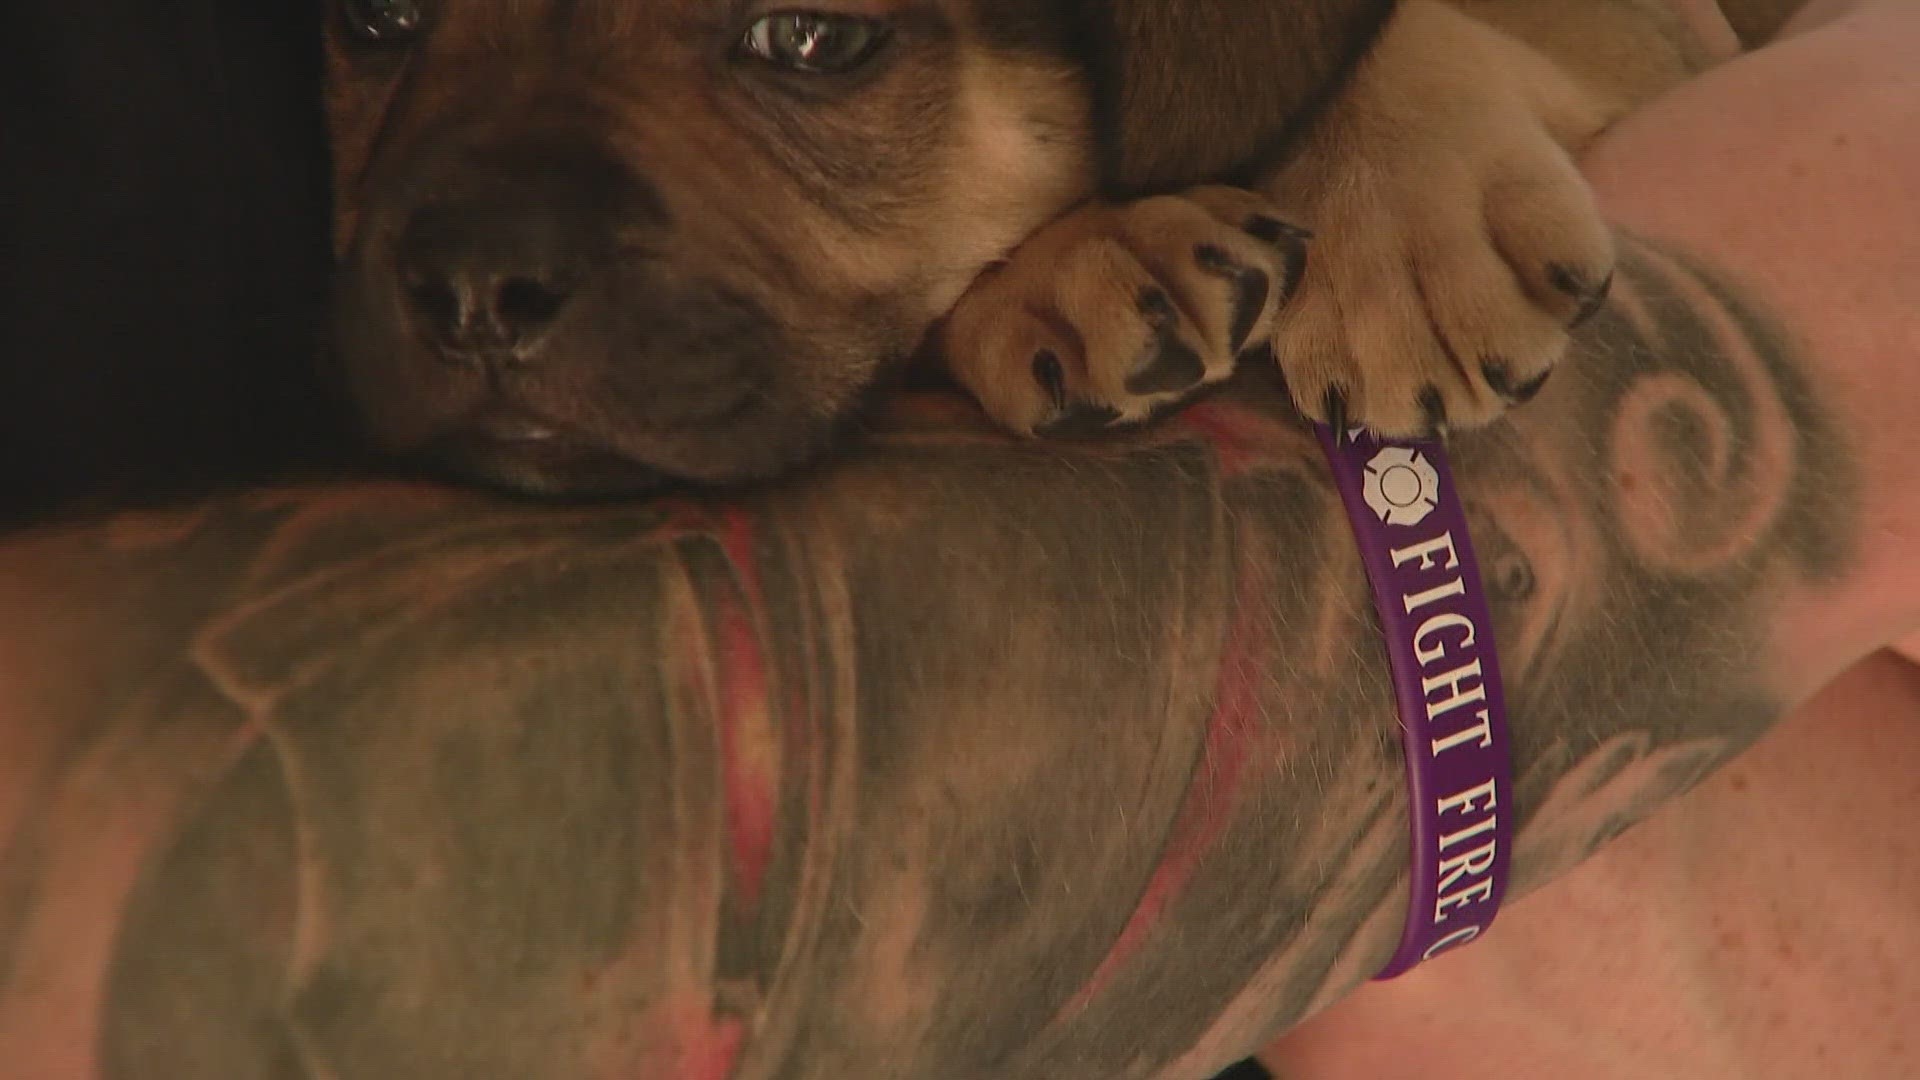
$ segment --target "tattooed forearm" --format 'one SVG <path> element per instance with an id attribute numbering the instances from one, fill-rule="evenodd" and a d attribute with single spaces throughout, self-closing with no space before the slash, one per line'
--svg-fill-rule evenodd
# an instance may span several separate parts
<path id="1" fill-rule="evenodd" d="M 0 856 L 0 1055 L 34 1077 L 1202 1077 L 1365 978 L 1386 956 L 1402 916 L 1406 813 L 1384 659 L 1348 530 L 1310 437 L 1256 387 L 1123 441 L 1076 448 L 1018 446 L 984 433 L 950 400 L 922 398 L 889 415 L 871 448 L 823 475 L 748 501 L 566 511 L 506 507 L 410 490 L 258 497 L 31 542 L 42 621 L 20 631 L 95 642 L 64 656 L 76 689 L 21 698 L 60 704 Z M 1755 740 L 1784 706 L 1762 653 L 1777 598 L 1847 574 L 1856 499 L 1848 450 L 1784 335 L 1708 273 L 1643 244 L 1630 244 L 1614 307 L 1587 331 L 1584 356 L 1515 421 L 1456 450 L 1495 610 L 1518 740 L 1521 888 L 1534 888 Z"/>

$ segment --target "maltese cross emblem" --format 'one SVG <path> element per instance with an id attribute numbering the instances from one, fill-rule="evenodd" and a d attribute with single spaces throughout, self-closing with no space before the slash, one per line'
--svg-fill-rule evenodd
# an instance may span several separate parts
<path id="1" fill-rule="evenodd" d="M 1382 521 L 1390 525 L 1407 527 L 1419 524 L 1438 506 L 1439 478 L 1437 472 L 1420 452 L 1407 447 L 1388 447 L 1379 451 L 1364 468 L 1364 497 L 1367 504 Z"/>

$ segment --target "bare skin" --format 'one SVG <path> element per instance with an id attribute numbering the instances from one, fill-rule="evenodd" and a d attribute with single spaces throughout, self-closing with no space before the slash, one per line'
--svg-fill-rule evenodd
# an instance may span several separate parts
<path id="1" fill-rule="evenodd" d="M 1505 916 L 1486 948 L 1462 949 L 1399 983 L 1368 986 L 1279 1042 L 1266 1056 L 1282 1079 L 1342 1080 L 1400 1076 L 1409 1060 L 1438 1080 L 1483 1075 L 1488 1061 L 1498 1060 L 1503 1075 L 1605 1080 L 1666 1076 L 1719 1080 L 1910 1076 L 1920 1059 L 1909 1021 L 1920 990 L 1910 959 L 1920 954 L 1920 926 L 1911 899 L 1920 893 L 1920 846 L 1910 826 L 1920 808 L 1920 666 L 1884 652 L 1848 671 L 1741 759 Z"/>
<path id="2" fill-rule="evenodd" d="M 82 1077 L 1202 1077 L 1358 988 L 1391 948 L 1404 903 L 1405 821 L 1393 720 L 1364 584 L 1313 444 L 1275 395 L 1250 389 L 1108 446 L 1032 449 L 987 432 L 966 405 L 921 398 L 879 423 L 874 446 L 818 477 L 735 502 L 554 511 L 411 487 L 298 491 L 44 532 L 0 549 L 0 1057 L 29 1080 Z M 1455 447 L 1516 706 L 1520 892 L 1538 889 L 1753 744 L 1834 676 L 1920 622 L 1920 583 L 1903 559 L 1920 533 L 1920 484 L 1894 466 L 1920 457 L 1914 314 L 1896 277 L 1920 245 L 1913 149 L 1855 132 L 1845 153 L 1782 155 L 1778 130 L 1767 144 L 1696 161 L 1694 209 L 1682 214 L 1661 140 L 1622 138 L 1599 186 L 1631 233 L 1614 308 L 1587 328 L 1574 360 L 1531 407 Z M 1821 199 L 1790 218 L 1741 186 L 1798 160 Z"/>
<path id="3" fill-rule="evenodd" d="M 1910 639 L 1848 671 L 1737 763 L 1507 916 L 1487 947 L 1460 951 L 1394 984 L 1370 986 L 1272 1047 L 1266 1056 L 1279 1076 L 1338 1080 L 1392 1076 L 1413 1059 L 1435 1080 L 1481 1075 L 1491 1047 L 1511 1075 L 1551 1075 L 1572 1080 L 1672 1075 L 1702 1080 L 1910 1075 L 1920 1068 L 1920 1046 L 1908 1032 L 1920 985 L 1911 961 L 1920 954 L 1920 839 L 1910 825 L 1920 811 L 1920 639 Z M 1829 28 L 1737 73 L 1691 88 L 1625 132 L 1591 166 L 1617 215 L 1749 267 L 1782 267 L 1763 247 L 1777 242 L 1742 226 L 1745 209 L 1701 217 L 1691 183 L 1709 184 L 1720 162 L 1744 162 L 1741 203 L 1789 207 L 1813 253 L 1836 250 L 1831 237 L 1867 237 L 1879 214 L 1914 215 L 1911 203 L 1821 199 L 1826 183 L 1851 191 L 1855 173 L 1890 150 L 1911 163 L 1914 155 L 1884 142 L 1920 115 L 1920 84 L 1903 65 L 1920 36 L 1912 13 L 1844 3 L 1816 5 L 1802 20 Z M 1852 297 L 1820 296 L 1818 271 L 1779 275 L 1777 295 L 1837 334 L 1885 333 L 1896 350 L 1918 345 L 1911 317 L 1837 319 Z M 1846 291 L 1864 268 L 1911 297 L 1920 284 L 1912 237 L 1897 235 L 1886 245 L 1848 243 L 1834 258 L 1848 265 Z M 1660 187 L 1634 166 L 1638 155 L 1666 154 L 1684 184 Z M 1790 87 L 1802 104 L 1781 113 L 1778 90 Z"/>

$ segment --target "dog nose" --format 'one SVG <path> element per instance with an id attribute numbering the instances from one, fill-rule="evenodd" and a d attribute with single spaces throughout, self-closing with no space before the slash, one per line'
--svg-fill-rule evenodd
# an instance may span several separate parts
<path id="1" fill-rule="evenodd" d="M 591 132 L 572 122 L 541 123 L 509 134 L 453 128 L 416 160 L 407 185 L 427 194 L 412 206 L 395 241 L 403 306 L 444 358 L 463 362 L 522 363 L 537 359 L 547 340 L 615 258 L 616 238 L 657 227 L 665 219 L 656 191 Z"/>
<path id="2" fill-rule="evenodd" d="M 563 315 L 591 261 L 574 240 L 580 231 L 565 211 L 470 204 L 431 204 L 414 212 L 399 241 L 398 255 L 405 306 L 443 356 L 459 360 L 481 359 L 526 362 L 535 358 L 547 330 Z"/>

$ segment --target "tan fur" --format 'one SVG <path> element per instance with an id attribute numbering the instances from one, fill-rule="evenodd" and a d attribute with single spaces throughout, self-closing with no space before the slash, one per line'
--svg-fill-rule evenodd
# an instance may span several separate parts
<path id="1" fill-rule="evenodd" d="M 339 323 L 345 369 L 370 433 L 386 449 L 413 453 L 506 408 L 588 445 L 602 466 L 612 457 L 680 477 L 718 481 L 773 474 L 816 452 L 892 359 L 905 360 L 985 266 L 1086 194 L 1091 186 L 1085 91 L 1070 67 L 992 49 L 971 36 L 967 0 L 838 1 L 814 7 L 941 16 L 956 32 L 901 32 L 900 58 L 878 82 L 813 104 L 749 63 L 714 69 L 711 32 L 730 16 L 705 0 L 581 0 L 564 42 L 542 29 L 559 0 L 444 0 L 432 35 L 403 63 L 331 44 L 330 108 L 339 180 L 343 284 Z M 542 361 L 496 379 L 433 356 L 408 313 L 396 248 L 413 214 L 493 183 L 488 148 L 569 125 L 581 127 L 660 202 L 668 223 L 609 224 L 615 248 L 646 252 L 652 285 L 558 331 Z M 748 375 L 703 374 L 727 365 L 642 337 L 602 344 L 597 326 L 634 318 L 699 322 L 706 295 L 746 298 L 778 332 L 738 363 Z M 492 451 L 451 461 L 458 470 L 515 488 L 562 494 L 630 487 L 628 470 L 532 462 Z M 741 384 L 743 418 L 707 421 L 728 380 Z M 682 336 L 723 345 L 732 332 L 718 315 Z M 648 300 L 660 288 L 686 291 L 693 299 Z M 445 164 L 477 146 L 476 164 Z"/>
<path id="2" fill-rule="evenodd" d="M 1613 244 L 1571 156 L 1620 115 L 1710 62 L 1663 0 L 1408 0 L 1300 154 L 1260 184 L 1260 193 L 1317 235 L 1297 298 L 1257 331 L 1251 344 L 1271 344 L 1301 410 L 1318 419 L 1362 423 L 1384 434 L 1413 435 L 1484 424 L 1538 385 L 1564 351 L 1570 323 L 1592 304 L 1611 276 Z M 1125 214 L 1093 206 L 1055 226 L 1015 256 L 1010 268 L 965 299 L 945 338 L 959 374 L 998 419 L 1015 430 L 1032 431 L 1060 393 L 1028 376 L 1027 337 L 1002 328 L 1023 311 L 1075 309 L 1084 339 L 1092 323 L 1139 321 L 1129 298 L 1118 297 L 1102 310 L 1090 298 L 1057 299 L 1077 281 L 1047 274 L 1049 265 L 1070 265 L 1109 244 L 1127 244 Z M 1116 392 L 1117 375 L 1141 363 L 1138 341 L 1125 341 L 1109 353 L 1092 348 L 1075 353 L 1065 397 L 1130 419 L 1165 406 L 1172 395 Z M 1197 221 L 1189 240 L 1202 243 L 1213 227 Z M 1170 285 L 1193 273 L 1190 263 L 1161 280 Z M 1225 374 L 1210 363 L 1206 383 Z M 1016 296 L 1007 281 L 1029 284 Z"/>
<path id="3" fill-rule="evenodd" d="M 1136 422 L 1233 373 L 1239 354 L 1256 341 L 1233 341 L 1236 280 L 1204 266 L 1193 254 L 1203 244 L 1220 248 L 1240 267 L 1266 276 L 1253 326 L 1269 328 L 1298 277 L 1304 252 L 1301 237 L 1264 242 L 1245 231 L 1253 217 L 1275 215 L 1272 207 L 1258 195 L 1236 188 L 1208 187 L 1121 204 L 1102 203 L 1074 212 L 1029 240 L 1005 266 L 988 272 L 955 312 L 945 331 L 949 368 L 1006 427 L 1021 433 L 1039 433 L 1056 423 L 1077 420 L 1074 408 L 1110 408 L 1115 415 L 1097 415 L 1100 422 Z M 1161 333 L 1141 299 L 1146 290 L 1162 290 L 1172 302 L 1167 334 L 1201 361 L 1193 381 L 1170 389 L 1131 391 L 1127 382 L 1162 360 Z M 1036 358 L 1045 356 L 1060 365 L 1055 398 L 1044 379 L 1036 383 Z"/>
<path id="4" fill-rule="evenodd" d="M 902 28 L 888 65 L 858 87 L 803 94 L 713 51 L 739 31 L 735 8 L 702 0 L 440 0 L 431 34 L 407 54 L 367 54 L 330 39 L 330 102 L 340 194 L 341 356 L 372 436 L 393 451 L 434 448 L 504 412 L 560 431 L 580 460 L 494 448 L 450 460 L 461 471 L 517 488 L 556 493 L 629 490 L 643 472 L 719 481 L 774 473 L 814 453 L 892 360 L 915 354 L 931 326 L 953 373 L 1001 423 L 1023 433 L 1141 419 L 1228 375 L 1243 352 L 1270 346 L 1309 415 L 1342 415 L 1394 434 L 1487 421 L 1558 359 L 1571 318 L 1608 274 L 1613 251 L 1569 154 L 1634 103 L 1702 65 L 1660 0 L 1408 0 L 1303 143 L 1249 191 L 1208 186 L 1130 204 L 1088 201 L 1114 159 L 1097 144 L 1101 103 L 1071 47 L 1009 44 L 1009 23 L 1069 6 L 1010 0 L 815 0 L 806 7 L 896 18 Z M 502 147 L 571 130 L 644 188 L 659 214 L 607 214 L 595 239 L 631 282 L 577 304 L 511 363 L 450 363 L 425 343 L 401 246 L 421 211 L 540 188 Z M 1285 26 L 1362 25 L 1371 0 L 1285 0 Z M 1285 39 L 1269 43 L 1274 65 L 1335 72 L 1347 44 Z M 1203 10 L 1229 34 L 1233 15 L 1284 0 L 1165 0 L 1126 8 L 1152 17 Z M 1130 151 L 1164 173 L 1180 155 L 1155 154 L 1153 124 L 1180 124 L 1180 109 L 1121 116 Z M 1303 115 L 1311 87 L 1289 85 L 1249 103 L 1249 116 Z M 1302 276 L 1301 243 L 1272 219 L 1302 223 L 1318 233 Z M 1238 63 L 1269 55 L 1260 41 L 1235 41 Z M 1132 41 L 1128 57 L 1151 56 L 1151 42 Z"/>

